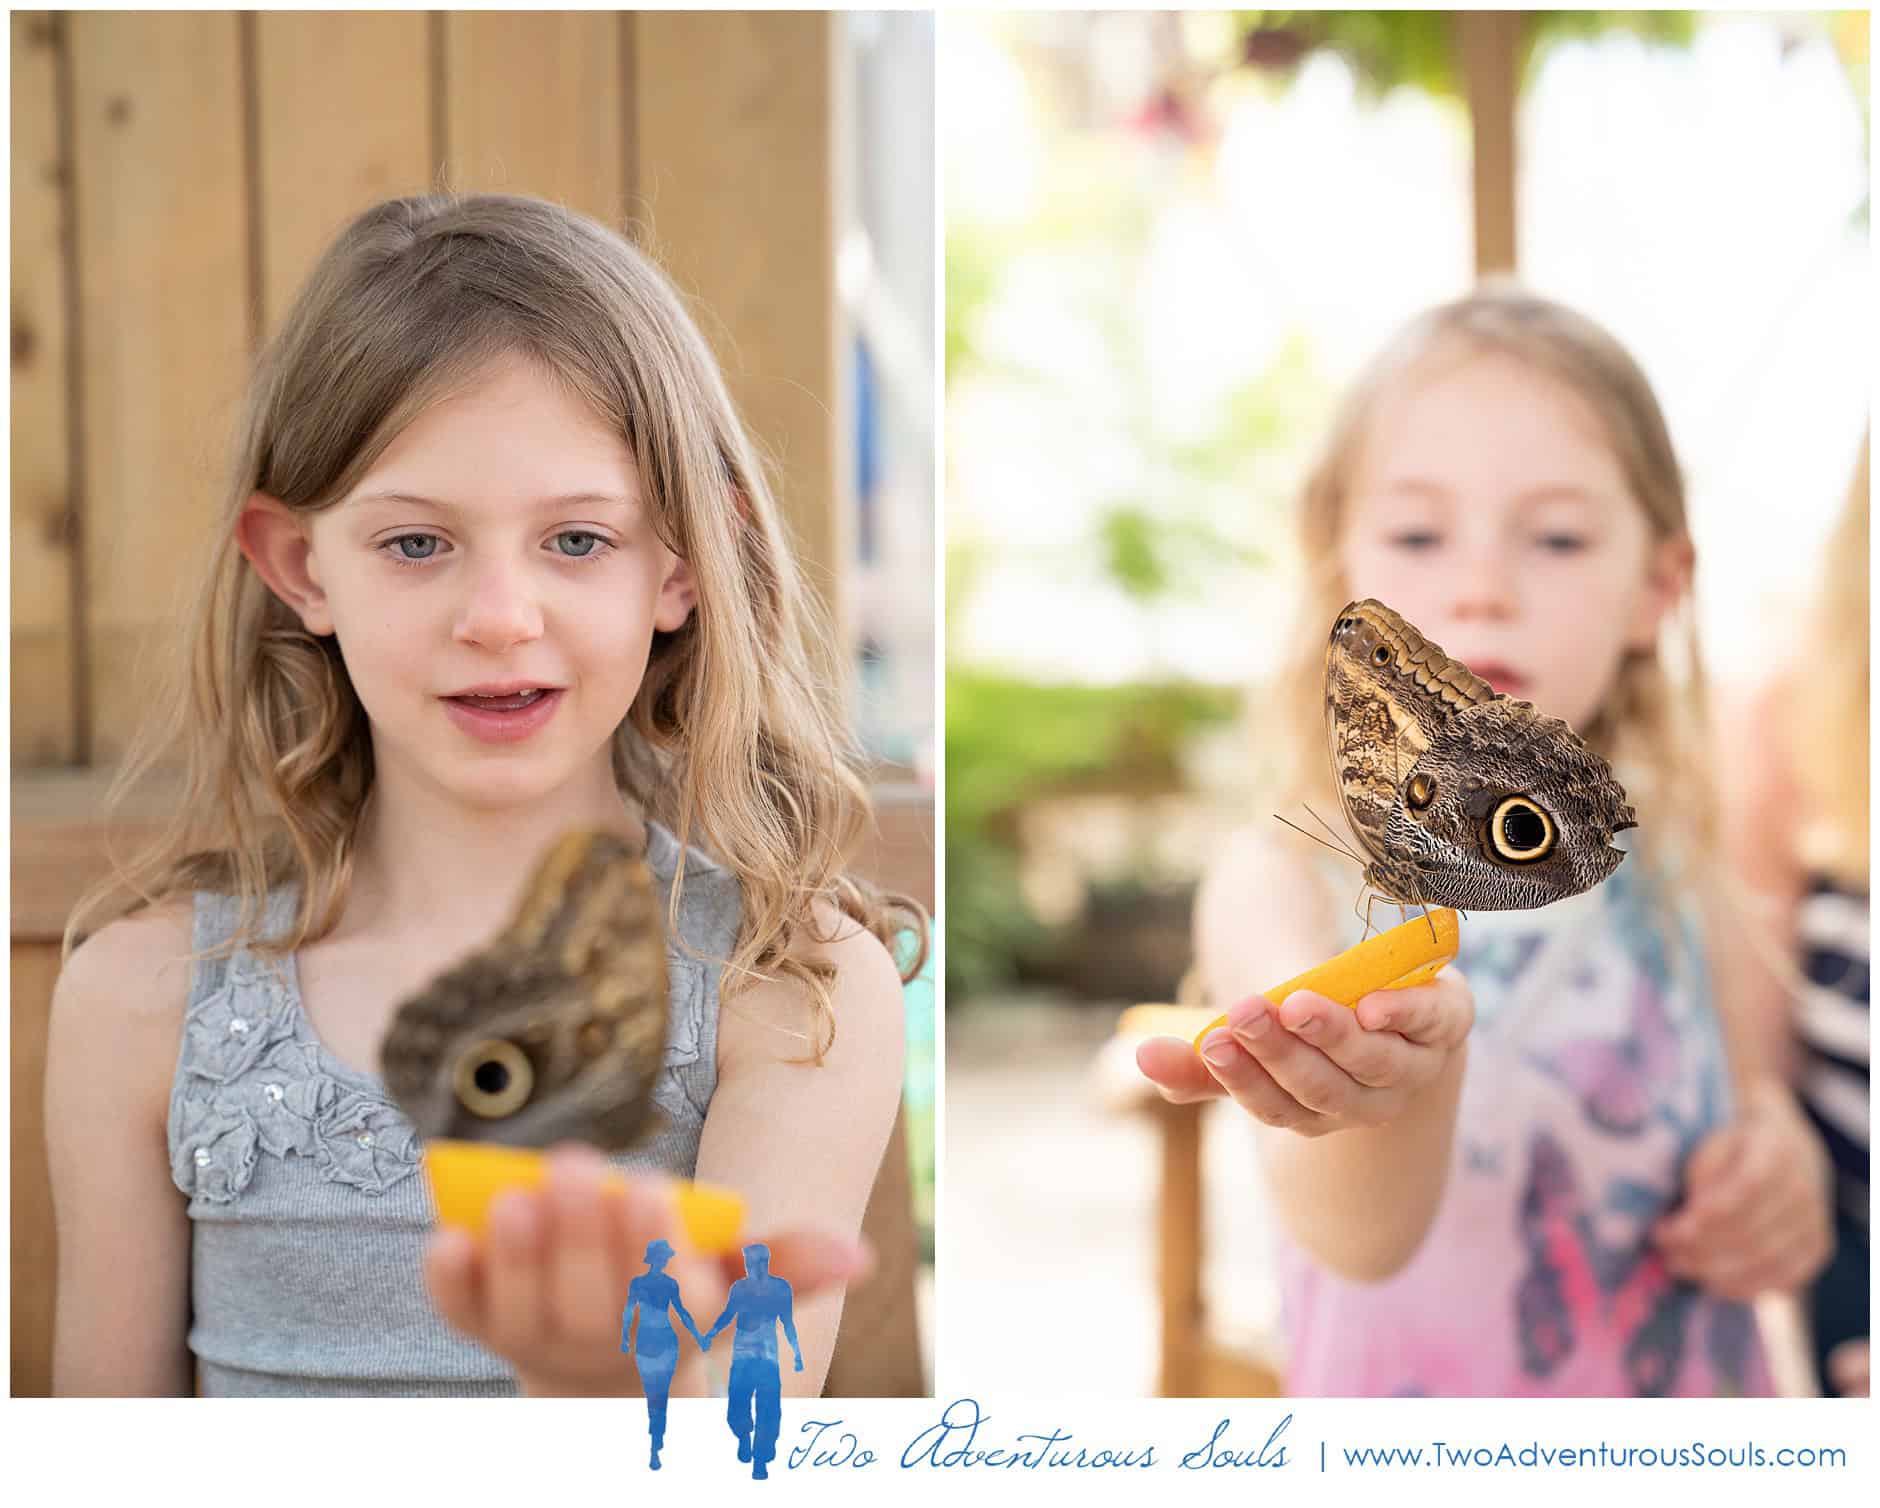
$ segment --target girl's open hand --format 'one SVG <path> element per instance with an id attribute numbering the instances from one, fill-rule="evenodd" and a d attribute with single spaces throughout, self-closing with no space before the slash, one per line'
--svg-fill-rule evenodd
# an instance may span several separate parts
<path id="1" fill-rule="evenodd" d="M 1200 1055 L 1178 1038 L 1155 1038 L 1138 1046 L 1137 1064 L 1169 1100 L 1181 1104 L 1225 1094 L 1261 1122 L 1312 1137 L 1353 1127 L 1383 1125 L 1401 1117 L 1423 1089 L 1435 1081 L 1466 1038 L 1474 1022 L 1474 1000 L 1465 978 L 1452 966 L 1427 985 L 1371 993 L 1351 1009 L 1309 992 L 1292 993 L 1277 1011 L 1261 996 L 1242 1001 L 1228 1011 L 1228 1025 L 1204 1038 Z"/>
<path id="2" fill-rule="evenodd" d="M 668 1181 L 654 1176 L 634 1177 L 625 1191 L 602 1185 L 609 1165 L 595 1148 L 570 1143 L 551 1151 L 548 1182 L 540 1192 L 511 1191 L 492 1204 L 486 1238 L 481 1245 L 461 1229 L 438 1230 L 425 1250 L 424 1275 L 433 1301 L 448 1323 L 513 1364 L 525 1395 L 637 1395 L 640 1390 L 631 1357 L 620 1350 L 620 1332 L 630 1281 L 645 1269 L 644 1249 L 658 1237 L 679 1248 L 665 1269 L 677 1281 L 687 1310 L 714 1317 L 722 1310 L 731 1283 L 744 1274 L 742 1253 L 707 1258 L 689 1250 Z M 771 1270 L 790 1281 L 797 1298 L 864 1274 L 871 1262 L 865 1245 L 837 1237 L 799 1233 L 763 1238 L 771 1249 Z"/>
<path id="3" fill-rule="evenodd" d="M 1828 1153 L 1785 1086 L 1768 1080 L 1749 1091 L 1741 1118 L 1711 1133 L 1694 1149 L 1684 1169 L 1684 1197 L 1680 1208 L 1654 1225 L 1653 1234 L 1671 1272 L 1728 1299 L 1746 1301 L 1767 1290 L 1791 1290 L 1817 1276 L 1833 1251 Z"/>

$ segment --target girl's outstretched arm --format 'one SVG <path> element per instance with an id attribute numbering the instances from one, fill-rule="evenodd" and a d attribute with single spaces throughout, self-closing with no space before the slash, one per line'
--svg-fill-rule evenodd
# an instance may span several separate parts
<path id="1" fill-rule="evenodd" d="M 46 1087 L 46 1130 L 57 1234 L 53 1392 L 57 1395 L 189 1396 L 195 1391 L 189 1345 L 191 1235 L 186 1200 L 171 1180 L 166 1129 L 171 1078 L 179 1051 L 188 987 L 189 915 L 187 905 L 171 905 L 111 923 L 73 952 L 59 978 L 52 1005 Z"/>
<path id="2" fill-rule="evenodd" d="M 1466 983 L 1453 967 L 1428 986 L 1367 995 L 1354 1011 L 1314 996 L 1296 993 L 1275 1013 L 1258 992 L 1337 952 L 1335 927 L 1311 875 L 1257 835 L 1235 838 L 1206 878 L 1196 905 L 1198 959 L 1214 1003 L 1229 1012 L 1230 1028 L 1204 1042 L 1205 1062 L 1182 1044 L 1184 1060 L 1169 1046 L 1142 1054 L 1143 1069 L 1174 1099 L 1227 1094 L 1264 1126 L 1260 1155 L 1270 1195 L 1289 1233 L 1320 1261 L 1345 1277 L 1370 1282 L 1388 1277 L 1410 1260 L 1433 1219 L 1445 1186 L 1473 1005 Z"/>
<path id="3" fill-rule="evenodd" d="M 819 910 L 816 930 L 836 940 L 815 946 L 837 969 L 834 987 L 835 1038 L 821 1066 L 794 1060 L 808 1057 L 812 1014 L 798 986 L 785 982 L 759 983 L 721 1003 L 719 1024 L 719 1078 L 703 1128 L 695 1176 L 739 1190 L 746 1200 L 748 1240 L 761 1241 L 774 1232 L 805 1231 L 856 1239 L 898 1106 L 903 1073 L 904 1014 L 899 976 L 884 946 L 853 922 Z M 784 1392 L 808 1397 L 821 1393 L 847 1288 L 838 1285 L 809 1296 L 799 1282 L 797 1320 L 805 1366 L 784 1377 Z M 773 1247 L 772 1271 L 795 1284 L 798 1277 Z"/>

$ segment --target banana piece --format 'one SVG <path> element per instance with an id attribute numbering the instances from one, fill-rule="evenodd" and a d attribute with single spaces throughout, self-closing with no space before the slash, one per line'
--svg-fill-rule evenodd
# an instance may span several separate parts
<path id="1" fill-rule="evenodd" d="M 1378 990 L 1407 988 L 1432 981 L 1456 956 L 1459 946 L 1459 920 L 1456 910 L 1439 907 L 1350 948 L 1331 959 L 1262 993 L 1275 1009 L 1294 991 L 1311 991 L 1352 1009 L 1364 996 Z M 1197 1052 L 1208 1033 L 1226 1025 L 1228 1017 L 1221 1013 L 1193 1034 L 1192 1041 Z"/>
<path id="2" fill-rule="evenodd" d="M 425 1143 L 423 1162 L 438 1210 L 440 1225 L 461 1228 L 480 1239 L 485 1231 L 489 1206 L 498 1193 L 513 1188 L 535 1190 L 547 1180 L 547 1158 L 541 1151 L 489 1143 L 436 1138 Z M 675 1200 L 687 1240 L 696 1250 L 713 1255 L 734 1250 L 738 1245 L 744 1205 L 737 1194 L 712 1185 L 681 1181 L 674 1186 Z M 628 1185 L 626 1176 L 609 1172 L 603 1184 L 624 1192 Z"/>

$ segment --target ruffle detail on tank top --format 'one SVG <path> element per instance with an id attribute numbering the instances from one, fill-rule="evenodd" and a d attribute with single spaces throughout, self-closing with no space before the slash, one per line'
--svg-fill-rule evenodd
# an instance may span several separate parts
<path id="1" fill-rule="evenodd" d="M 311 1158 L 323 1178 L 378 1196 L 420 1168 L 420 1150 L 414 1128 L 390 1101 L 337 1080 L 321 1070 L 318 1046 L 297 1035 L 298 1010 L 281 976 L 267 964 L 243 952 L 230 960 L 224 982 L 191 1009 L 185 1023 L 186 1045 L 173 1108 L 172 1174 L 180 1191 L 211 1203 L 232 1203 L 248 1188 L 261 1151 L 279 1159 L 295 1155 Z"/>

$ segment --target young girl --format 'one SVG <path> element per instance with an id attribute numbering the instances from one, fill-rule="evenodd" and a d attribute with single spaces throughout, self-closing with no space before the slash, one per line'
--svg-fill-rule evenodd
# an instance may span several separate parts
<path id="1" fill-rule="evenodd" d="M 1724 749 L 1743 799 L 1732 808 L 1728 837 L 1738 872 L 1773 921 L 1774 937 L 1741 959 L 1760 1013 L 1767 1062 L 1786 1071 L 1834 1164 L 1834 1252 L 1807 1298 L 1816 1385 L 1826 1394 L 1868 1392 L 1870 1313 L 1870 987 L 1869 722 L 1871 661 L 1869 636 L 1869 447 L 1864 445 L 1840 522 L 1828 542 L 1820 590 L 1789 666 L 1754 698 Z M 1770 968 L 1771 957 L 1794 961 Z"/>
<path id="2" fill-rule="evenodd" d="M 520 197 L 442 195 L 385 202 L 357 218 L 323 257 L 255 373 L 213 557 L 188 630 L 186 681 L 127 780 L 176 749 L 187 778 L 175 827 L 130 877 L 147 904 L 71 950 L 53 1005 L 46 1113 L 60 1245 L 54 1387 L 64 1393 L 476 1394 L 633 1391 L 616 1330 L 638 1252 L 680 1231 L 664 1178 L 693 1177 L 735 1189 L 802 1292 L 806 1393 L 819 1390 L 841 1312 L 843 1280 L 861 1269 L 858 1227 L 899 1097 L 900 982 L 884 942 L 902 927 L 896 908 L 841 872 L 841 857 L 866 808 L 839 714 L 814 663 L 809 605 L 759 466 L 703 341 L 660 272 L 612 231 L 553 205 Z M 499 1199 L 486 1245 L 437 1231 L 413 1131 L 376 1077 L 377 1047 L 398 1001 L 502 928 L 533 863 L 559 833 L 603 827 L 642 843 L 667 908 L 671 985 L 658 1136 L 616 1163 L 647 1174 L 625 1199 L 602 1196 L 599 1153 L 562 1148 L 544 1193 Z M 696 1306 L 721 1298 L 735 1271 L 682 1256 L 670 1270 Z M 676 1393 L 703 1391 L 695 1352 L 672 1381 Z M 74 916 L 66 947 L 94 922 L 96 896 Z"/>
<path id="3" fill-rule="evenodd" d="M 1663 418 L 1640 370 L 1607 333 L 1563 308 L 1513 291 L 1486 291 L 1414 320 L 1356 383 L 1304 494 L 1303 535 L 1309 586 L 1285 689 L 1266 704 L 1263 740 L 1291 758 L 1274 810 L 1337 813 L 1320 707 L 1324 641 L 1340 605 L 1375 595 L 1497 688 L 1566 720 L 1612 761 L 1640 816 L 1630 857 L 1604 885 L 1540 910 L 1470 914 L 1462 924 L 1462 957 L 1431 986 L 1367 996 L 1354 1012 L 1303 994 L 1274 1011 L 1257 992 L 1358 940 L 1358 874 L 1267 822 L 1227 844 L 1202 886 L 1196 923 L 1200 973 L 1230 1022 L 1193 1052 L 1164 1038 L 1141 1048 L 1140 1065 L 1174 1099 L 1226 1094 L 1262 1124 L 1262 1168 L 1286 1238 L 1280 1260 L 1292 1389 L 1302 1394 L 1760 1394 L 1769 1384 L 1747 1299 L 1806 1279 L 1825 1252 L 1820 1150 L 1783 1088 L 1744 1062 L 1737 1106 L 1699 932 L 1699 897 L 1714 843 L 1696 721 L 1702 685 L 1693 635 L 1669 629 L 1692 572 L 1682 487 Z M 1663 661 L 1679 636 L 1688 661 L 1677 679 Z"/>

